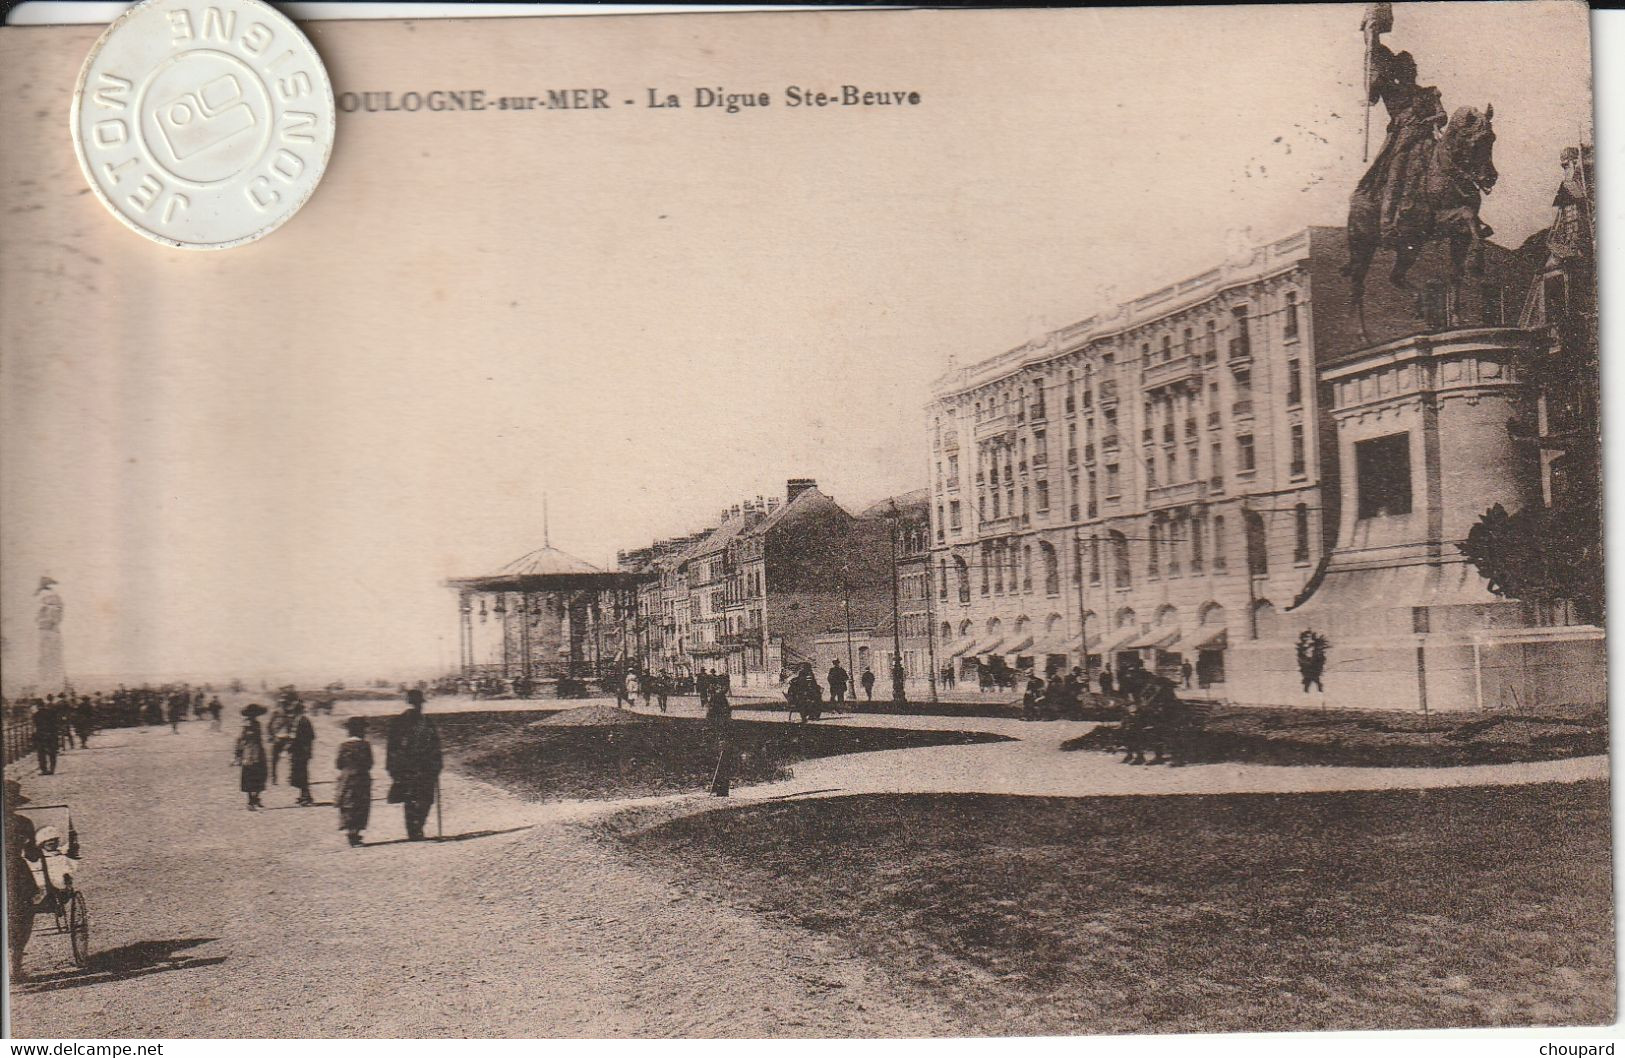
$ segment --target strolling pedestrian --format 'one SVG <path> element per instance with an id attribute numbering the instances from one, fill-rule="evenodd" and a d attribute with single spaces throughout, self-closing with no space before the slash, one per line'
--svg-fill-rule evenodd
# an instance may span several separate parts
<path id="1" fill-rule="evenodd" d="M 1189 660 L 1185 660 L 1181 662 L 1180 671 L 1183 689 L 1189 689 L 1192 687 L 1193 667 Z"/>
<path id="2" fill-rule="evenodd" d="M 1086 693 L 1086 685 L 1082 682 L 1079 668 L 1075 668 L 1066 674 L 1062 680 L 1062 691 L 1063 699 L 1060 716 L 1065 719 L 1081 719 L 1082 702 Z"/>
<path id="3" fill-rule="evenodd" d="M 95 719 L 95 705 L 100 703 L 100 692 L 97 693 L 94 704 L 92 699 L 88 697 L 81 697 L 75 707 L 72 718 L 73 730 L 79 741 L 81 749 L 88 748 L 88 739 L 93 732 Z"/>
<path id="4" fill-rule="evenodd" d="M 901 660 L 898 658 L 893 660 L 891 671 L 891 679 L 894 703 L 901 703 L 906 701 L 905 682 L 906 672 Z"/>
<path id="5" fill-rule="evenodd" d="M 811 662 L 803 662 L 796 676 L 792 678 L 786 692 L 786 697 L 791 713 L 799 715 L 803 722 L 811 722 L 820 719 L 822 704 L 822 690 L 817 683 Z"/>
<path id="6" fill-rule="evenodd" d="M 35 706 L 33 716 L 33 736 L 39 774 L 50 775 L 54 773 L 58 761 L 59 745 L 59 716 L 53 700 L 49 697 Z"/>
<path id="7" fill-rule="evenodd" d="M 1113 672 L 1110 665 L 1104 665 L 1098 678 L 1102 694 L 1109 697 L 1114 694 L 1114 679 Z"/>
<path id="8" fill-rule="evenodd" d="M 184 719 L 187 701 L 187 696 L 180 694 L 172 694 L 169 700 L 167 708 L 167 719 L 173 734 L 178 734 L 180 721 Z"/>
<path id="9" fill-rule="evenodd" d="M 839 659 L 834 659 L 827 674 L 827 681 L 832 705 L 844 703 L 849 683 L 849 675 L 841 665 Z"/>
<path id="10" fill-rule="evenodd" d="M 252 811 L 262 808 L 261 795 L 266 786 L 267 768 L 266 752 L 262 727 L 258 718 L 267 712 L 265 707 L 256 703 L 252 703 L 242 708 L 243 726 L 235 743 L 233 763 L 240 769 L 240 790 L 247 795 L 247 808 Z"/>
<path id="11" fill-rule="evenodd" d="M 71 751 L 75 744 L 71 726 L 73 711 L 77 697 L 69 690 L 56 698 L 57 721 L 56 725 L 60 751 Z"/>
<path id="12" fill-rule="evenodd" d="M 672 677 L 669 671 L 662 669 L 657 679 L 656 688 L 659 709 L 663 713 L 668 712 L 668 698 L 671 691 Z"/>
<path id="13" fill-rule="evenodd" d="M 430 808 L 434 804 L 439 775 L 442 768 L 442 748 L 436 725 L 423 714 L 424 697 L 422 690 L 408 690 L 406 697 L 407 708 L 389 724 L 385 767 L 392 780 L 388 801 L 403 804 L 408 841 L 424 840 L 424 828 Z"/>
<path id="14" fill-rule="evenodd" d="M 339 815 L 339 828 L 346 832 L 349 845 L 356 847 L 363 845 L 362 835 L 369 822 L 371 798 L 371 771 L 374 760 L 370 744 L 366 738 L 367 718 L 353 715 L 344 722 L 348 737 L 340 745 L 335 763 L 336 773 L 334 799 Z"/>
<path id="15" fill-rule="evenodd" d="M 269 780 L 272 785 L 279 784 L 279 766 L 281 758 L 290 752 L 293 735 L 293 718 L 290 710 L 295 701 L 284 696 L 270 716 L 267 726 L 267 734 L 270 740 Z"/>
<path id="16" fill-rule="evenodd" d="M 221 729 L 221 717 L 223 709 L 222 705 L 217 696 L 212 696 L 208 704 L 208 712 L 211 718 L 211 729 L 217 731 Z"/>
<path id="17" fill-rule="evenodd" d="M 7 937 L 13 978 L 19 980 L 25 979 L 21 964 L 21 958 L 32 931 L 35 899 L 40 895 L 29 862 L 39 860 L 41 854 L 35 839 L 35 829 L 32 821 L 17 810 L 20 806 L 30 803 L 17 780 L 7 778 L 4 782 L 4 809 L 5 901 L 7 913 Z"/>
<path id="18" fill-rule="evenodd" d="M 729 796 L 732 778 L 736 765 L 736 751 L 733 744 L 731 726 L 731 706 L 728 699 L 726 684 L 721 680 L 713 680 L 705 710 L 706 722 L 717 751 L 717 762 L 713 773 L 710 790 L 713 796 L 724 797 Z"/>
<path id="19" fill-rule="evenodd" d="M 290 784 L 300 791 L 295 804 L 302 806 L 315 804 L 310 792 L 309 763 L 314 751 L 315 733 L 313 725 L 300 704 L 296 703 L 292 710 L 294 717 L 289 751 L 290 761 Z"/>
<path id="20" fill-rule="evenodd" d="M 876 678 L 870 667 L 866 666 L 860 678 L 860 683 L 864 692 L 866 701 L 873 702 L 873 689 L 876 682 Z"/>
<path id="21" fill-rule="evenodd" d="M 1066 676 L 1058 672 L 1051 674 L 1045 685 L 1043 714 L 1046 719 L 1061 719 L 1069 712 Z"/>
<path id="22" fill-rule="evenodd" d="M 1029 675 L 1023 697 L 1021 719 L 1028 721 L 1039 719 L 1045 702 L 1045 686 L 1043 680 L 1034 675 Z"/>

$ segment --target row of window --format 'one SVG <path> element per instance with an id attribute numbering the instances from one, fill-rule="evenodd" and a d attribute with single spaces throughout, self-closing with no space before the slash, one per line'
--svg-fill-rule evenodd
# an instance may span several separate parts
<path id="1" fill-rule="evenodd" d="M 978 496 L 978 519 L 984 523 L 1008 516 L 1027 521 L 1032 513 L 1047 514 L 1052 506 L 1048 479 L 1038 479 L 1031 490 L 1021 485 L 1019 508 L 1016 488 L 988 489 Z M 1176 449 L 1145 457 L 1144 484 L 1147 489 L 1202 480 L 1199 445 L 1187 446 L 1182 462 Z M 1087 473 L 1087 492 L 1080 492 L 1080 476 L 1076 471 L 1067 476 L 1070 487 L 1070 517 L 1076 522 L 1087 508 L 1089 519 L 1098 518 L 1099 499 L 1097 474 L 1092 470 Z M 1299 479 L 1307 474 L 1306 434 L 1302 423 L 1289 426 L 1290 474 Z M 1253 434 L 1237 435 L 1235 473 L 1244 474 L 1256 471 L 1257 457 Z M 963 527 L 960 501 L 952 500 L 947 504 L 945 521 L 943 504 L 937 507 L 938 542 L 942 542 L 948 530 L 958 533 Z M 1223 488 L 1224 464 L 1223 441 L 1213 441 L 1210 446 L 1209 482 L 1213 488 Z M 1105 464 L 1105 500 L 1114 501 L 1121 497 L 1120 464 Z"/>
<path id="2" fill-rule="evenodd" d="M 976 423 L 1005 417 L 1018 421 L 1042 421 L 1048 417 L 1043 379 L 1012 383 L 1003 393 L 973 404 L 973 418 Z M 1198 356 L 1210 361 L 1217 358 L 1219 333 L 1216 319 L 1207 319 L 1200 333 L 1194 327 L 1184 327 L 1178 338 L 1178 356 Z M 1252 352 L 1250 307 L 1239 304 L 1230 310 L 1228 354 L 1232 360 L 1250 358 Z M 1287 291 L 1280 314 L 1283 341 L 1294 342 L 1300 338 L 1300 307 L 1296 291 Z M 1160 336 L 1160 358 L 1149 339 L 1140 343 L 1141 366 L 1171 362 L 1176 354 L 1175 335 L 1170 330 Z M 1075 372 L 1069 370 L 1064 393 L 1064 408 L 1067 414 L 1075 413 L 1078 405 Z M 1081 406 L 1087 408 L 1093 405 L 1093 364 L 1086 364 Z M 1109 351 L 1101 356 L 1103 366 L 1112 366 L 1115 357 Z M 940 446 L 940 420 L 937 439 Z M 1103 383 L 1101 397 L 1106 397 Z"/>
<path id="3" fill-rule="evenodd" d="M 1015 504 L 1018 479 L 1049 468 L 1046 430 L 1034 429 L 1030 448 L 1026 436 L 1011 442 L 1002 438 L 979 446 L 977 480 L 979 519 L 984 522 L 1009 516 L 1027 521 L 1034 509 L 1024 488 L 1020 507 Z M 1159 463 L 1154 455 L 1146 456 L 1146 487 L 1157 487 L 1160 479 L 1167 484 L 1201 480 L 1198 450 L 1192 443 L 1199 433 L 1196 397 L 1173 393 L 1147 402 L 1142 441 L 1154 445 L 1159 432 L 1154 424 L 1160 421 L 1164 447 L 1178 445 L 1182 433 L 1176 426 L 1183 412 L 1183 438 L 1187 443 L 1183 473 L 1177 453 L 1167 450 Z M 1290 425 L 1291 475 L 1299 478 L 1307 473 L 1304 426 Z M 1237 370 L 1233 414 L 1241 418 L 1252 415 L 1250 371 Z M 1251 432 L 1237 436 L 1237 472 L 1245 473 L 1256 469 Z M 937 462 L 939 495 L 958 490 L 958 455 L 948 456 L 948 477 L 942 477 L 943 462 Z M 1288 408 L 1302 403 L 1301 362 L 1295 358 L 1289 362 Z M 1121 446 L 1116 430 L 1116 412 L 1108 412 L 1101 448 L 1107 455 Z M 1214 443 L 1209 476 L 1214 485 L 1222 487 L 1223 468 L 1221 443 Z M 1206 419 L 1211 429 L 1221 424 L 1217 381 L 1209 385 L 1210 402 L 1214 404 Z M 1076 424 L 1068 424 L 1067 467 L 1079 465 Z M 1038 482 L 1038 513 L 1049 511 L 1047 480 Z M 935 535 L 939 543 L 945 539 L 947 526 L 940 501 Z M 1082 447 L 1082 463 L 1092 465 L 1096 457 L 1096 446 L 1090 442 Z M 1071 499 L 1074 520 L 1078 517 L 1083 500 L 1074 487 Z M 1120 490 L 1108 480 L 1108 498 L 1120 496 Z M 1107 467 L 1108 478 L 1112 478 L 1114 464 Z"/>
<path id="4" fill-rule="evenodd" d="M 1167 521 L 1153 521 L 1147 538 L 1146 571 L 1150 578 L 1181 575 L 1186 562 L 1191 573 L 1204 573 L 1207 550 L 1211 548 L 1213 572 L 1227 572 L 1227 527 L 1224 515 L 1187 517 L 1182 515 Z M 999 539 L 981 544 L 980 595 L 1034 591 L 1034 546 Z M 1106 569 L 1110 569 L 1110 586 L 1120 590 L 1132 588 L 1133 576 L 1130 541 L 1121 531 L 1111 530 L 1103 536 L 1095 534 L 1075 551 L 1072 580 L 1075 585 L 1082 581 L 1086 551 L 1089 583 L 1098 587 L 1106 582 Z M 1255 577 L 1269 574 L 1269 552 L 1266 520 L 1257 511 L 1243 511 L 1249 573 Z M 952 564 L 959 602 L 971 601 L 971 566 L 963 556 L 956 554 L 939 561 L 939 598 L 949 598 L 949 568 Z M 1294 507 L 1294 564 L 1308 564 L 1313 554 L 1310 507 L 1301 502 Z M 1059 553 L 1053 544 L 1040 540 L 1038 548 L 1045 594 L 1058 595 L 1061 587 Z"/>

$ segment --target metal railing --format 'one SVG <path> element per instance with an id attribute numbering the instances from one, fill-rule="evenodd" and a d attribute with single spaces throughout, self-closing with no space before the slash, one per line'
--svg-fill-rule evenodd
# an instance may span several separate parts
<path id="1" fill-rule="evenodd" d="M 33 725 L 26 705 L 8 705 L 4 708 L 3 725 L 3 764 L 7 766 L 33 752 Z"/>

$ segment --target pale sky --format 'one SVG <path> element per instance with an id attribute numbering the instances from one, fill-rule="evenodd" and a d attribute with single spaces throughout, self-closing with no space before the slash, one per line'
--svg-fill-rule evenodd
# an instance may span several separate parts
<path id="1" fill-rule="evenodd" d="M 1270 239 L 1309 224 L 1338 224 L 1361 165 L 1360 6 L 1057 11 L 799 13 L 317 25 L 311 32 L 341 92 L 483 87 L 493 96 L 597 85 L 641 103 L 649 86 L 681 95 L 682 110 L 341 115 L 332 167 L 304 212 L 262 243 L 204 256 L 162 249 L 127 232 L 87 193 L 65 132 L 69 93 L 94 28 L 0 31 L 0 404 L 6 433 L 0 455 L 0 593 L 8 684 L 33 679 L 33 590 L 42 572 L 62 581 L 69 674 L 289 672 L 365 677 L 455 662 L 455 604 L 442 579 L 488 571 L 541 544 L 544 493 L 555 546 L 607 567 L 617 550 L 707 526 L 720 508 L 806 475 L 851 509 L 926 483 L 925 400 L 951 355 L 973 362 L 1093 312 L 1108 285 L 1123 300 L 1218 263 L 1232 228 Z M 1585 9 L 1570 3 L 1397 5 L 1391 47 L 1411 50 L 1449 108 L 1494 102 L 1500 182 L 1483 213 L 1509 246 L 1548 223 L 1560 149 L 1590 127 Z M 919 107 L 786 109 L 783 88 L 844 85 L 920 91 Z M 772 106 L 731 115 L 688 107 L 697 84 L 772 94 Z M 1373 151 L 1387 118 L 1372 114 Z"/>

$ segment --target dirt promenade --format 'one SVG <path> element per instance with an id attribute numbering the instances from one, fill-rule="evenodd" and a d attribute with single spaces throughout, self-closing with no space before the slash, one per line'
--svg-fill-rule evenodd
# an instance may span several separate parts
<path id="1" fill-rule="evenodd" d="M 903 990 L 821 938 L 769 924 L 666 882 L 586 839 L 566 823 L 582 806 L 529 804 L 447 772 L 445 842 L 406 843 L 398 808 L 381 802 L 387 780 L 376 770 L 373 824 L 363 850 L 346 846 L 332 807 L 294 808 L 288 786 L 268 788 L 265 813 L 246 812 L 229 762 L 232 733 L 191 721 L 175 736 L 166 728 L 115 730 L 96 736 L 90 750 L 66 754 L 57 775 L 42 778 L 21 764 L 10 770 L 37 803 L 70 801 L 86 848 L 82 880 L 91 904 L 95 960 L 89 973 L 73 973 L 64 937 L 36 936 L 24 961 L 33 979 L 14 989 L 11 1029 L 19 1037 L 636 1036 L 887 1036 L 953 1032 L 953 1022 L 925 996 Z M 318 801 L 326 802 L 339 729 L 322 716 L 313 770 Z"/>
<path id="2" fill-rule="evenodd" d="M 86 851 L 80 878 L 90 900 L 95 961 L 85 974 L 72 971 L 65 938 L 37 934 L 24 961 L 33 978 L 14 990 L 11 1029 L 20 1037 L 823 1036 L 953 1035 L 963 1030 L 933 996 L 888 977 L 833 939 L 772 922 L 674 884 L 667 876 L 590 839 L 570 822 L 637 802 L 533 804 L 449 772 L 444 777 L 445 841 L 406 843 L 399 807 L 385 804 L 380 731 L 375 733 L 374 814 L 365 849 L 348 848 L 329 805 L 331 766 L 347 707 L 376 716 L 399 708 L 392 702 L 342 704 L 336 717 L 317 717 L 316 808 L 295 808 L 289 787 L 270 787 L 264 813 L 247 812 L 230 759 L 235 723 L 216 733 L 205 722 L 98 733 L 90 750 L 66 753 L 56 776 L 38 777 L 28 760 L 8 769 L 36 803 L 71 802 Z M 1059 743 L 1090 728 L 1086 723 L 862 715 L 826 721 L 871 726 L 993 731 L 1018 741 L 857 754 L 802 762 L 785 782 L 741 789 L 734 801 L 863 793 L 964 792 L 1064 795 L 1325 791 L 1569 781 L 1608 776 L 1606 757 L 1457 768 L 1350 768 L 1205 765 L 1176 770 L 1122 767 L 1108 754 L 1059 752 Z M 484 710 L 490 704 L 435 699 L 431 711 Z M 714 799 L 690 796 L 650 800 L 703 811 Z"/>

